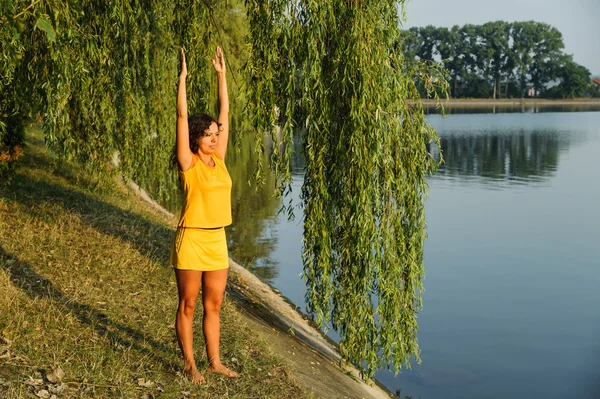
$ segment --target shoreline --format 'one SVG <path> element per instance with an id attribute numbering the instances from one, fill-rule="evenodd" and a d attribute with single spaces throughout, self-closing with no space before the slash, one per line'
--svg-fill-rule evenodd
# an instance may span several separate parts
<path id="1" fill-rule="evenodd" d="M 600 98 L 584 98 L 562 99 L 523 98 L 525 99 L 440 99 L 439 101 L 431 99 L 422 99 L 422 104 L 428 107 L 435 106 L 439 103 L 445 107 L 479 107 L 502 106 L 512 107 L 517 106 L 543 106 L 596 105 L 600 106 Z"/>

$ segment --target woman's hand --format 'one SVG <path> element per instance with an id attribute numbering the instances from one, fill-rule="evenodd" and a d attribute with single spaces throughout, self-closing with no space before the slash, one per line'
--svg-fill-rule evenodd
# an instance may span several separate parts
<path id="1" fill-rule="evenodd" d="M 226 69 L 226 66 L 224 56 L 220 47 L 218 45 L 215 53 L 215 57 L 212 61 L 214 67 L 217 73 L 225 73 Z"/>
<path id="2" fill-rule="evenodd" d="M 185 79 L 187 76 L 187 68 L 185 56 L 183 48 L 181 48 L 180 51 L 180 80 L 181 78 Z"/>

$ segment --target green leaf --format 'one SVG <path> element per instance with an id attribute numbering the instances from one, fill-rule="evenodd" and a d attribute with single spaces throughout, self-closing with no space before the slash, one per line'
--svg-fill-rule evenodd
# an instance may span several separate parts
<path id="1" fill-rule="evenodd" d="M 20 34 L 17 29 L 13 27 L 12 30 L 11 28 L 13 34 L 12 39 L 14 41 L 18 41 L 20 37 Z"/>
<path id="2" fill-rule="evenodd" d="M 40 16 L 37 20 L 35 25 L 37 28 L 46 32 L 47 37 L 51 42 L 55 42 L 56 40 L 56 33 L 51 24 L 46 17 L 47 16 Z"/>

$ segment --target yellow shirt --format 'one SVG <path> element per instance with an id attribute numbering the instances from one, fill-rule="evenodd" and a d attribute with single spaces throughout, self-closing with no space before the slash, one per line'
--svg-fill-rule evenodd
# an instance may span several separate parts
<path id="1" fill-rule="evenodd" d="M 211 156 L 215 163 L 215 167 L 210 167 L 200 160 L 197 155 L 193 154 L 192 166 L 184 172 L 180 171 L 185 197 L 178 226 L 196 228 L 212 228 L 230 225 L 232 221 L 231 210 L 231 193 L 232 181 L 222 158 L 215 152 Z"/>

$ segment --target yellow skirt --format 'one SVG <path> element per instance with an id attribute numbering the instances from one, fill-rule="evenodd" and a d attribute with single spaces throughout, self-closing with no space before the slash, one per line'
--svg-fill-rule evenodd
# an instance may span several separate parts
<path id="1" fill-rule="evenodd" d="M 177 269 L 205 271 L 210 271 L 224 269 L 229 267 L 227 244 L 225 231 L 224 227 L 217 229 L 178 228 L 175 237 L 171 250 L 170 261 L 171 266 Z"/>

